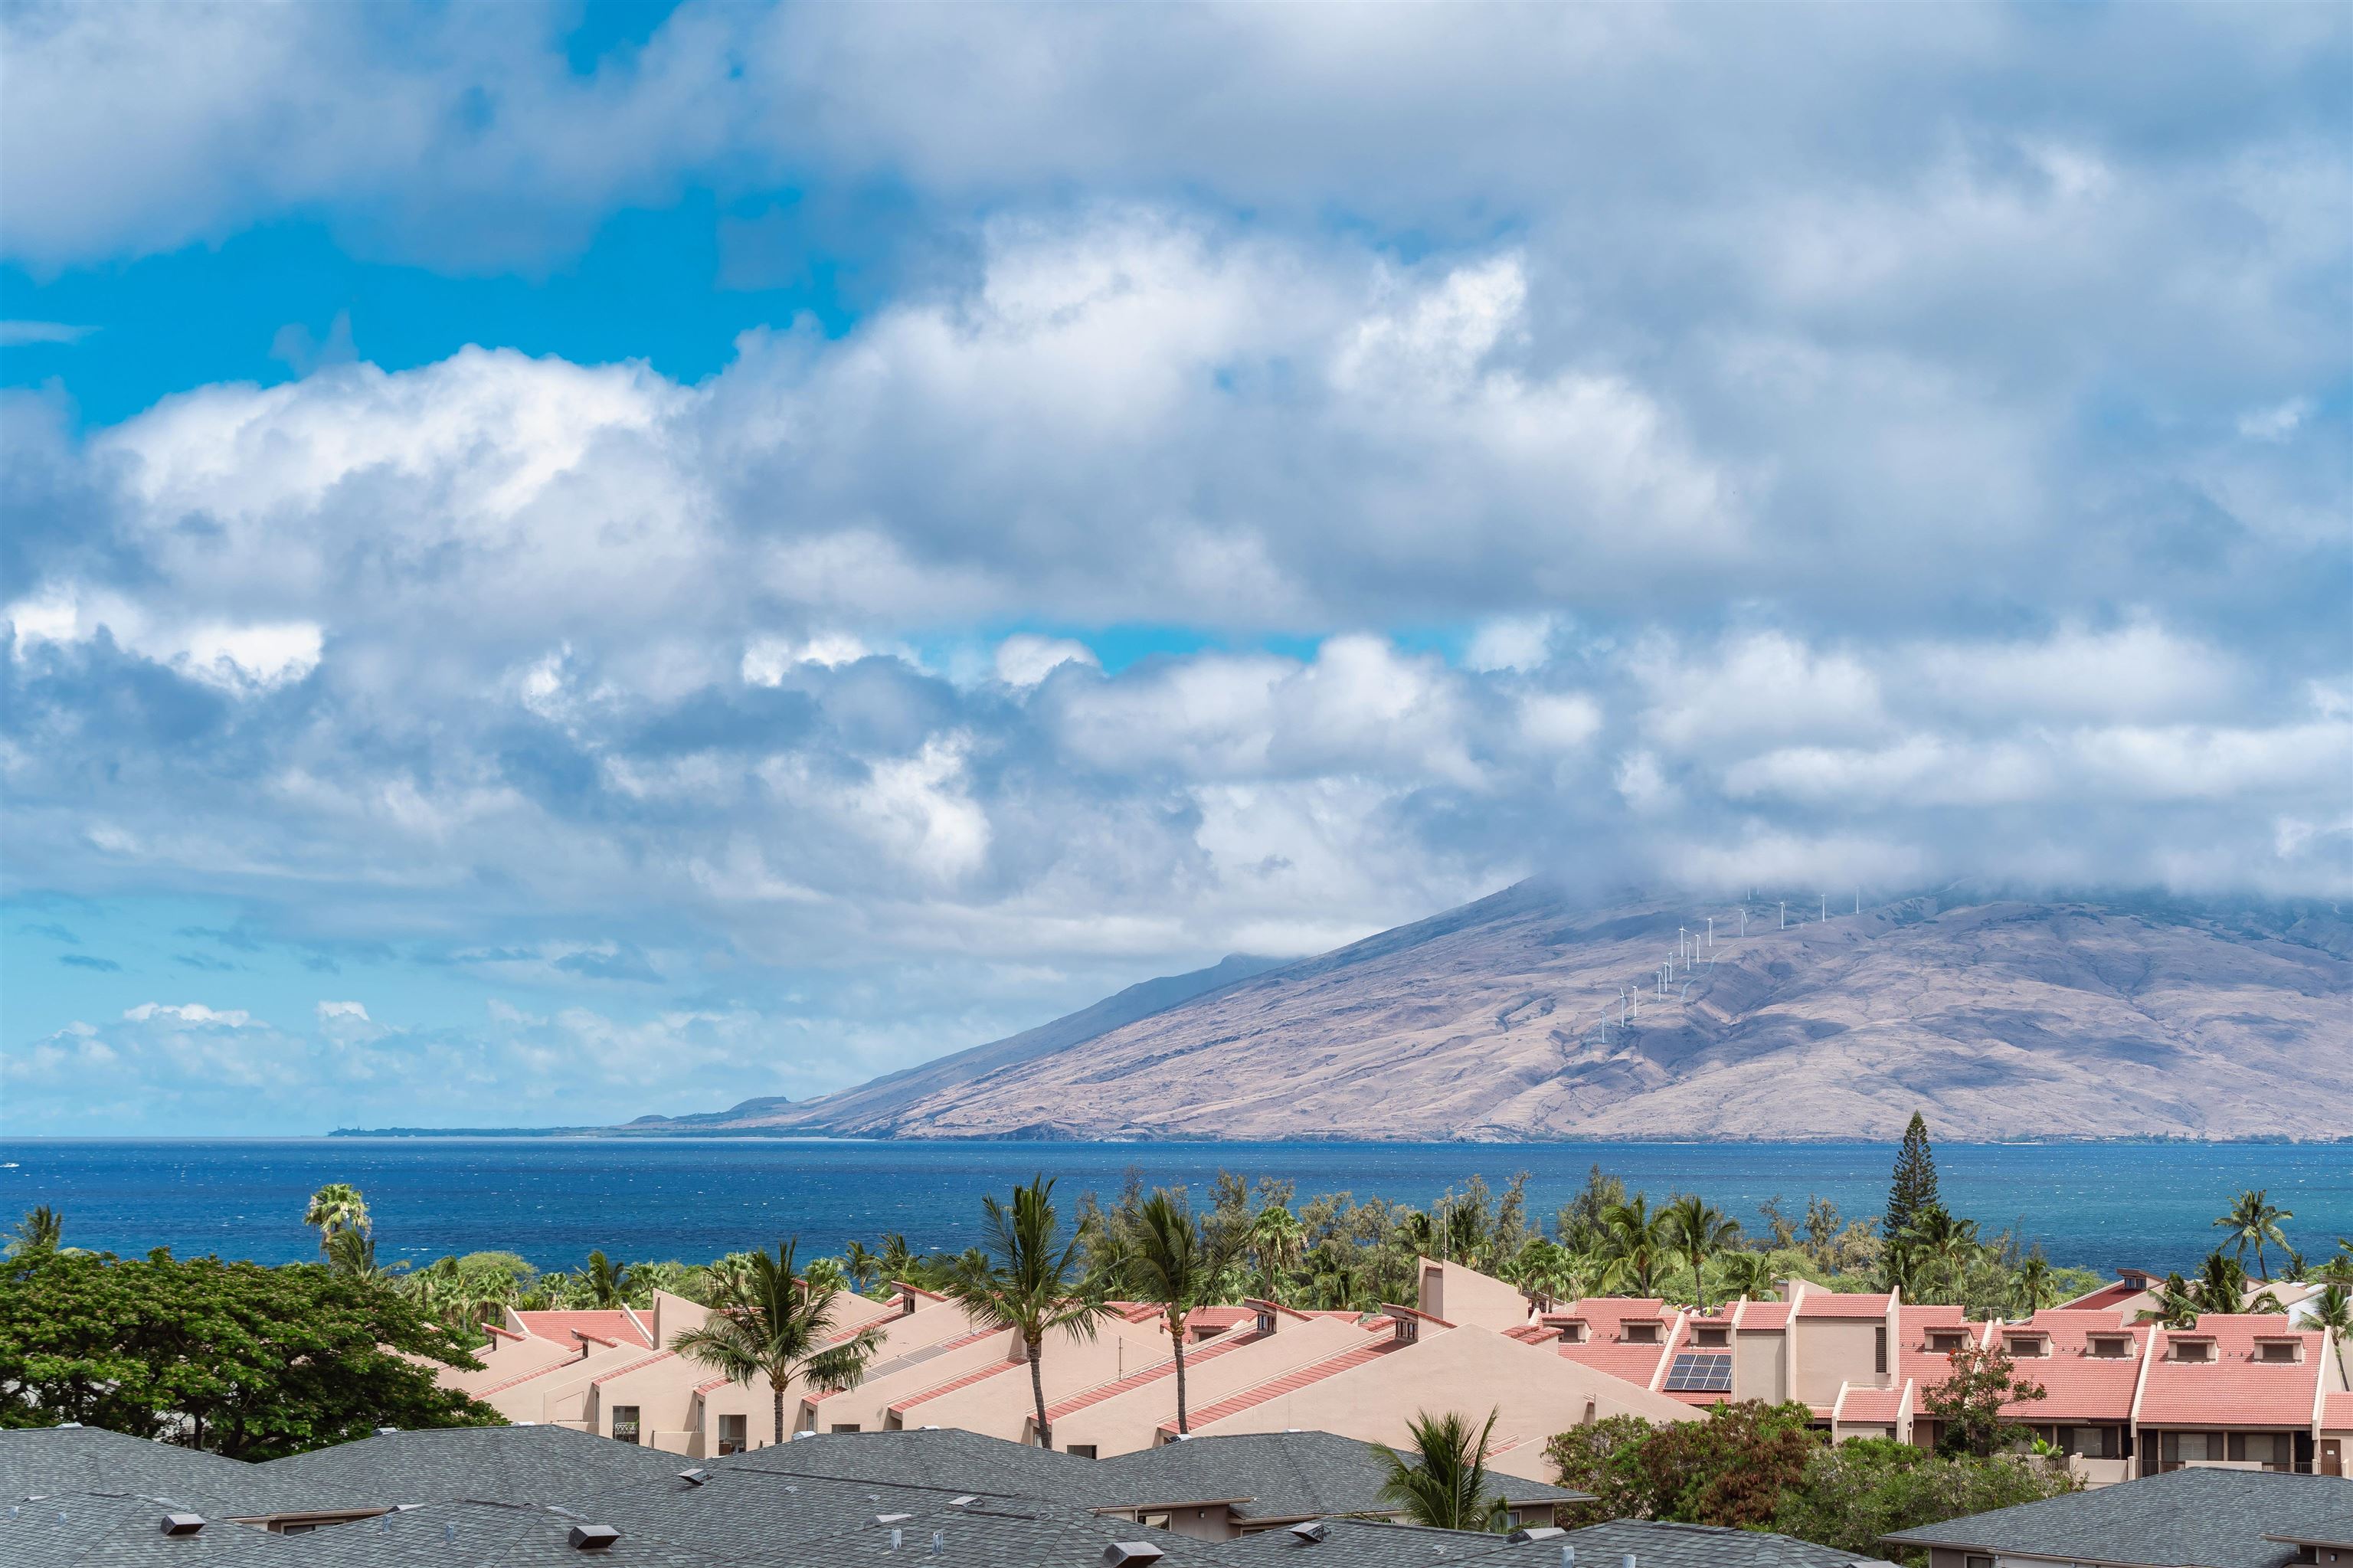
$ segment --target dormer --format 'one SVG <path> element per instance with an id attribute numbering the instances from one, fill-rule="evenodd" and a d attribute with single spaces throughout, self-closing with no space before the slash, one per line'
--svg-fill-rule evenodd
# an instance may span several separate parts
<path id="1" fill-rule="evenodd" d="M 1694 1325 L 1691 1335 L 1691 1343 L 1695 1350 L 1722 1350 L 1730 1348 L 1730 1324 L 1715 1322 L 1702 1322 Z"/>
<path id="2" fill-rule="evenodd" d="M 2003 1350 L 2013 1360 L 2047 1359 L 2051 1354 L 2051 1339 L 2045 1331 L 2007 1331 L 2003 1337 Z"/>
<path id="3" fill-rule="evenodd" d="M 2211 1364 L 2215 1361 L 2216 1344 L 2212 1335 L 2177 1335 L 2168 1338 L 2168 1361 L 2185 1364 Z"/>
<path id="4" fill-rule="evenodd" d="M 2094 1334 L 2087 1337 L 2085 1355 L 2091 1359 L 2119 1360 L 2130 1359 L 2133 1353 L 2133 1340 L 2131 1336 L 2124 1334 Z"/>
<path id="5" fill-rule="evenodd" d="M 1556 1330 L 1558 1341 L 1565 1344 L 1583 1344 L 1588 1341 L 1590 1335 L 1590 1324 L 1587 1319 L 1574 1315 L 1548 1315 L 1542 1319 L 1545 1326 Z"/>
<path id="6" fill-rule="evenodd" d="M 1620 1336 L 1622 1343 L 1656 1346 L 1663 1342 L 1664 1324 L 1656 1319 L 1625 1319 L 1620 1322 Z"/>
<path id="7" fill-rule="evenodd" d="M 1968 1330 L 1961 1328 L 1931 1328 L 1926 1334 L 1926 1351 L 1931 1353 L 1950 1354 L 1967 1348 L 1971 1339 Z"/>
<path id="8" fill-rule="evenodd" d="M 2304 1342 L 2299 1336 L 2258 1336 L 2254 1341 L 2253 1360 L 2261 1364 L 2281 1365 L 2300 1363 L 2303 1359 Z"/>

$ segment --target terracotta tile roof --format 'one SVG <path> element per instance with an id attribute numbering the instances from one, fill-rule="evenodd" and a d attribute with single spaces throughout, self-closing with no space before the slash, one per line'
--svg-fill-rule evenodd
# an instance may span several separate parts
<path id="1" fill-rule="evenodd" d="M 2138 1419 L 2147 1425 L 2194 1425 L 2211 1426 L 2309 1426 L 2317 1399 L 2324 1356 L 2321 1333 L 2296 1333 L 2284 1315 L 2200 1316 L 2194 1330 L 2158 1330 Z M 2266 1365 L 2256 1360 L 2259 1339 L 2288 1339 L 2303 1343 L 2301 1362 Z M 2213 1361 L 2202 1364 L 2171 1361 L 2170 1347 L 2179 1340 L 2201 1337 L 2214 1340 Z"/>
<path id="2" fill-rule="evenodd" d="M 551 1363 L 520 1373 L 473 1393 L 472 1397 L 479 1399 L 512 1388 L 538 1377 L 576 1367 L 580 1364 L 579 1360 L 569 1360 Z"/>
<path id="3" fill-rule="evenodd" d="M 628 1313 L 619 1310 L 583 1310 L 520 1311 L 515 1315 L 528 1331 L 537 1337 L 564 1342 L 575 1335 L 609 1344 L 633 1344 L 648 1349 L 654 1348 L 649 1337 Z"/>
<path id="4" fill-rule="evenodd" d="M 2018 1360 L 2017 1374 L 2045 1388 L 2045 1399 L 2007 1405 L 2004 1413 L 2017 1418 L 2055 1423 L 2072 1421 L 2122 1423 L 2129 1419 L 2149 1335 L 2147 1327 L 2121 1324 L 2113 1311 L 2073 1308 L 2041 1310 L 2025 1322 L 1995 1330 L 1995 1343 L 2000 1343 L 2004 1334 L 2038 1331 L 2050 1335 L 2049 1357 Z M 2098 1358 L 2088 1354 L 2092 1336 L 2129 1338 L 2132 1354 L 2124 1358 Z"/>
<path id="5" fill-rule="evenodd" d="M 1737 1326 L 1740 1330 L 1778 1330 L 1786 1328 L 1789 1315 L 1789 1304 L 1785 1301 L 1752 1301 L 1746 1304 L 1740 1312 Z"/>
<path id="6" fill-rule="evenodd" d="M 1835 1407 L 1837 1420 L 1842 1423 L 1867 1423 L 1894 1425 L 1900 1418 L 1902 1408 L 1914 1385 L 1907 1382 L 1894 1387 L 1884 1388 L 1851 1386 L 1843 1391 L 1841 1398 Z"/>
<path id="7" fill-rule="evenodd" d="M 2092 1311 L 2115 1308 L 2141 1293 L 2141 1288 L 2123 1281 L 2116 1281 L 2095 1290 L 2064 1304 L 2065 1309 Z"/>
<path id="8" fill-rule="evenodd" d="M 659 1361 L 674 1358 L 676 1351 L 661 1351 L 618 1367 L 592 1380 L 592 1386 L 599 1386 L 612 1379 L 636 1371 Z"/>
<path id="9" fill-rule="evenodd" d="M 1102 1383 L 1071 1395 L 1047 1409 L 1048 1423 L 1059 1422 L 1065 1415 L 1131 1391 L 1173 1376 L 1176 1363 L 1173 1358 L 1154 1364 L 1128 1376 Z M 1261 1336 L 1254 1332 L 1243 1335 L 1224 1335 L 1191 1351 L 1186 1358 L 1188 1371 L 1231 1351 L 1272 1336 Z"/>
<path id="10" fill-rule="evenodd" d="M 2353 1392 L 2332 1392 L 2325 1394 L 2322 1425 L 2324 1430 L 2333 1433 L 2353 1432 Z"/>
<path id="11" fill-rule="evenodd" d="M 722 1374 L 696 1385 L 694 1392 L 697 1396 L 703 1396 L 734 1380 Z"/>
<path id="12" fill-rule="evenodd" d="M 1588 1324 L 1587 1337 L 1582 1343 L 1559 1342 L 1556 1348 L 1562 1357 L 1641 1386 L 1650 1387 L 1666 1363 L 1665 1358 L 1675 1335 L 1672 1326 L 1673 1313 L 1660 1298 L 1589 1298 L 1577 1303 L 1570 1313 L 1546 1315 L 1556 1320 L 1563 1317 L 1581 1319 Z M 1646 1322 L 1661 1324 L 1659 1342 L 1651 1344 L 1628 1343 L 1621 1338 L 1628 1322 Z"/>
<path id="13" fill-rule="evenodd" d="M 1003 1331 L 993 1328 L 980 1328 L 942 1342 L 922 1352 L 927 1360 L 979 1342 Z M 817 1404 L 854 1391 L 849 1390 L 812 1391 L 803 1396 L 807 1403 Z M 879 1375 L 877 1369 L 869 1368 L 869 1377 Z"/>
<path id="14" fill-rule="evenodd" d="M 1505 1330 L 1505 1336 L 1525 1344 L 1533 1345 L 1555 1340 L 1556 1336 L 1556 1331 L 1538 1324 L 1530 1324 Z"/>
<path id="15" fill-rule="evenodd" d="M 1188 1413 L 1190 1425 L 1199 1428 L 1278 1397 L 1313 1384 L 1407 1347 L 1409 1342 L 1388 1337 L 1299 1368 L 1240 1391 L 1204 1407 Z M 1160 1432 L 1174 1434 L 1174 1422 L 1162 1424 Z"/>

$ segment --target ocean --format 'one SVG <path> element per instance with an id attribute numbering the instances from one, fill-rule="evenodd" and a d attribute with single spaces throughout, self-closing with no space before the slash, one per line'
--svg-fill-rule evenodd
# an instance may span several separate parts
<path id="1" fill-rule="evenodd" d="M 154 1247 L 276 1263 L 315 1256 L 316 1237 L 300 1224 L 308 1193 L 329 1181 L 351 1181 L 366 1194 L 383 1262 L 495 1248 L 515 1251 L 543 1268 L 575 1268 L 593 1247 L 627 1261 L 700 1260 L 794 1235 L 823 1253 L 898 1230 L 916 1247 L 960 1250 L 978 1240 L 979 1198 L 1041 1172 L 1059 1178 L 1058 1197 L 1116 1193 L 1132 1168 L 1149 1184 L 1187 1184 L 1201 1194 L 1220 1170 L 1294 1181 L 1301 1195 L 1343 1190 L 1423 1205 L 1477 1172 L 1494 1187 L 1525 1171 L 1532 1213 L 1548 1218 L 1598 1164 L 1655 1198 L 1694 1190 L 1753 1229 L 1758 1202 L 1778 1196 L 1797 1214 L 1811 1193 L 1828 1197 L 1850 1216 L 1877 1213 L 1895 1150 L 1881 1143 L 1051 1143 L 553 1139 L 195 1140 L 0 1139 L 0 1224 L 40 1203 L 61 1211 L 68 1244 L 131 1255 Z M 1936 1160 L 1947 1205 L 1993 1231 L 2014 1224 L 2061 1265 L 2189 1270 L 2221 1239 L 2212 1223 L 2240 1189 L 2261 1186 L 2295 1216 L 2284 1227 L 2292 1244 L 2316 1259 L 2353 1231 L 2353 1145 L 2109 1143 L 1939 1146 Z"/>

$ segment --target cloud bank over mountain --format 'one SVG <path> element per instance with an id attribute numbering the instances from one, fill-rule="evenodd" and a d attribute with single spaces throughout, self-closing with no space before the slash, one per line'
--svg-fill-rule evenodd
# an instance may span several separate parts
<path id="1" fill-rule="evenodd" d="M 204 1118 L 231 1114 L 224 1086 L 269 1081 L 274 1125 L 312 1126 L 371 1082 L 456 1120 L 567 1073 L 578 1120 L 849 1083 L 1225 952 L 1309 953 L 1544 872 L 1599 885 L 1896 890 L 1954 877 L 2338 897 L 2353 890 L 2353 633 L 2348 627 L 2347 20 L 2327 8 L 2073 15 L 1950 8 L 1841 19 L 1703 12 L 893 11 L 681 6 L 643 37 L 584 40 L 519 13 L 166 8 L 12 8 L 5 20 L 6 250 L 29 277 L 112 263 L 303 216 L 355 253 L 449 275 L 560 271 L 615 211 L 719 192 L 722 273 L 661 281 L 705 290 L 811 251 L 856 260 L 868 296 L 847 319 L 783 318 L 743 334 L 716 374 L 503 346 L 493 319 L 469 349 L 406 364 L 317 355 L 299 377 L 195 382 L 120 423 L 84 425 L 66 383 L 5 392 L 5 832 L 11 902 L 101 929 L 137 900 L 211 900 L 248 943 L 131 952 L 11 934 L 11 956 L 74 986 L 8 1019 L 10 1121 L 71 1123 L 73 1075 L 113 1062 Z M 405 1012 L 402 990 L 423 972 L 468 976 L 467 1017 Z M 291 979 L 308 959 L 362 966 L 378 990 Z"/>

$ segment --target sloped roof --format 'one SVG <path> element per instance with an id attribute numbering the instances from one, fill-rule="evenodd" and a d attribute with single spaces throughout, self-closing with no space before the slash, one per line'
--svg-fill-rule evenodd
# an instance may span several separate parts
<path id="1" fill-rule="evenodd" d="M 287 1508 L 325 1510 L 469 1499 L 516 1504 L 558 1501 L 612 1486 L 675 1474 L 682 1466 L 677 1456 L 555 1425 L 435 1429 L 385 1434 L 255 1466 L 280 1497 L 297 1499 Z"/>
<path id="2" fill-rule="evenodd" d="M 620 1344 L 653 1349 L 649 1337 L 629 1313 L 621 1310 L 571 1310 L 520 1311 L 515 1315 L 529 1332 L 537 1337 L 568 1343 L 574 1335 Z"/>
<path id="3" fill-rule="evenodd" d="M 2096 1310 L 2049 1309 L 2036 1313 L 2024 1323 L 2003 1326 L 1995 1336 L 2028 1331 L 2050 1335 L 2050 1356 L 2017 1361 L 2016 1375 L 2045 1389 L 2043 1400 L 2005 1405 L 2005 1414 L 2019 1418 L 2047 1422 L 2073 1421 L 2121 1423 L 2128 1420 L 2150 1334 L 2149 1328 L 2121 1323 L 2115 1313 Z M 2133 1353 L 2125 1359 L 2090 1357 L 2089 1340 L 2095 1335 L 2105 1338 L 2130 1337 Z"/>
<path id="4" fill-rule="evenodd" d="M 261 1514 L 301 1506 L 285 1500 L 291 1494 L 268 1473 L 271 1468 L 95 1427 L 75 1426 L 0 1431 L 0 1503 L 16 1503 L 31 1497 L 79 1493 L 166 1498 L 206 1514 Z"/>
<path id="5" fill-rule="evenodd" d="M 2295 1332 L 2287 1317 L 2272 1315 L 2205 1315 L 2198 1319 L 2195 1330 L 2157 1331 L 2138 1414 L 2141 1424 L 2216 1426 L 2310 1426 L 2320 1388 L 2323 1335 Z M 2257 1340 L 2292 1339 L 2303 1343 L 2302 1361 L 2268 1365 L 2258 1361 Z M 2203 1337 L 2214 1340 L 2213 1361 L 2202 1364 L 2172 1361 L 2169 1348 L 2179 1340 Z"/>
<path id="6" fill-rule="evenodd" d="M 1120 1507 L 1248 1499 L 1231 1508 L 1238 1519 L 1281 1520 L 1386 1511 L 1396 1506 L 1380 1499 L 1388 1468 L 1371 1445 L 1324 1431 L 1198 1436 L 1103 1460 L 1097 1465 Z M 1496 1486 L 1511 1503 L 1585 1500 L 1585 1495 L 1537 1481 L 1496 1474 Z"/>
<path id="7" fill-rule="evenodd" d="M 2353 1510 L 2353 1479 L 2261 1471 L 2187 1468 L 1897 1532 L 1886 1538 L 1891 1542 L 1980 1552 L 2002 1552 L 2152 1568 L 2195 1563 L 2201 1568 L 2281 1568 L 2293 1562 L 2295 1548 L 2264 1540 L 2267 1534 L 2290 1532 L 2305 1525 L 2322 1526 Z"/>

